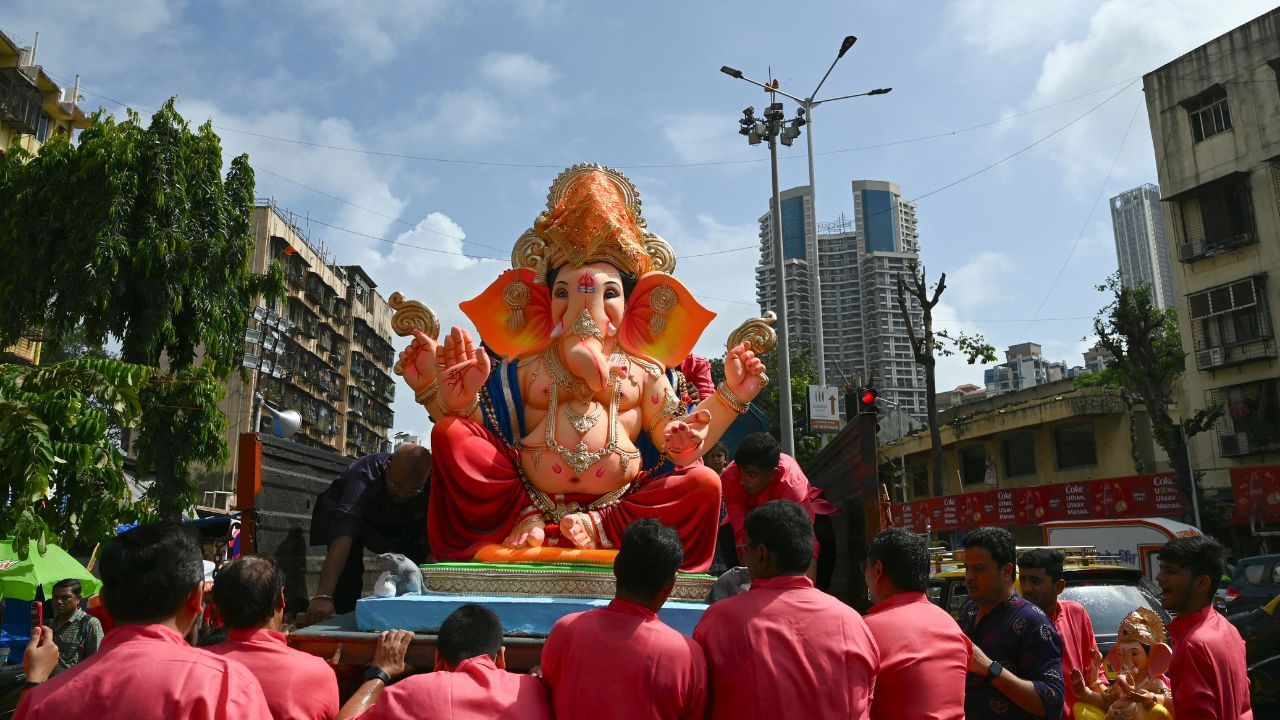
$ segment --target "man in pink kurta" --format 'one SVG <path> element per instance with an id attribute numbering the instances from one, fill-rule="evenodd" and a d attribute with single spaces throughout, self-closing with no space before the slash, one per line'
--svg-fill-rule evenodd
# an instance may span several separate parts
<path id="1" fill-rule="evenodd" d="M 339 695 L 335 672 L 323 659 L 288 647 L 285 635 L 281 633 L 285 603 L 283 571 L 271 557 L 259 555 L 246 555 L 235 560 L 222 569 L 214 583 L 213 594 L 220 613 L 229 630 L 228 641 L 207 648 L 210 652 L 238 661 L 248 668 L 259 681 L 274 720 L 330 720 L 338 715 Z"/>
<path id="2" fill-rule="evenodd" d="M 460 607 L 447 618 L 439 630 L 435 671 L 412 676 L 388 686 L 392 679 L 408 671 L 404 659 L 413 633 L 401 630 L 384 632 L 380 638 L 365 682 L 341 709 L 339 719 L 358 717 L 362 720 L 406 720 L 410 718 L 446 718 L 450 720 L 552 720 L 553 712 L 549 693 L 542 680 L 533 676 L 506 672 L 501 622 L 490 609 L 472 604 Z"/>
<path id="3" fill-rule="evenodd" d="M 801 505 L 806 511 L 812 524 L 814 513 L 809 500 L 809 481 L 793 457 L 780 453 L 777 443 L 768 433 L 760 432 L 747 436 L 735 451 L 734 460 L 720 475 L 727 513 L 727 520 L 733 530 L 737 551 L 741 554 L 745 542 L 744 519 L 751 510 L 773 500 L 787 500 Z"/>
<path id="4" fill-rule="evenodd" d="M 269 720 L 271 716 L 257 679 L 238 662 L 189 646 L 183 637 L 201 615 L 204 576 L 200 550 L 193 534 L 177 524 L 141 525 L 104 544 L 100 565 L 105 603 L 119 625 L 106 636 L 96 654 L 52 679 L 45 680 L 50 669 L 40 643 L 29 645 L 28 681 L 40 683 L 24 695 L 15 717 L 19 720 L 41 720 L 74 716 L 99 720 Z"/>
<path id="5" fill-rule="evenodd" d="M 1072 680 L 1074 670 L 1083 675 L 1099 655 L 1099 651 L 1091 619 L 1082 604 L 1059 597 L 1066 586 L 1063 569 L 1065 558 L 1063 551 L 1046 548 L 1036 548 L 1022 553 L 1018 558 L 1019 583 L 1022 596 L 1037 606 L 1053 621 L 1062 641 L 1062 676 L 1065 682 L 1063 718 L 1070 720 L 1074 717 L 1073 706 L 1079 699 Z M 1105 675 L 1099 663 L 1097 680 L 1106 683 Z"/>
<path id="6" fill-rule="evenodd" d="M 869 545 L 864 575 L 873 606 L 864 618 L 879 648 L 881 661 L 870 712 L 871 720 L 895 720 L 901 718 L 916 720 L 964 720 L 965 683 L 973 644 L 948 613 L 928 600 L 929 556 L 927 544 L 923 538 L 902 528 L 894 528 L 878 534 Z"/>
<path id="7" fill-rule="evenodd" d="M 626 720 L 662 720 L 703 719 L 706 711 L 706 661 L 699 645 L 662 622 L 656 613 L 672 592 L 683 555 L 680 538 L 673 529 L 652 518 L 634 522 L 625 533 L 613 568 L 617 579 L 616 597 L 607 607 L 567 616 L 555 623 L 542 651 L 542 673 L 551 690 L 558 720 L 587 720 L 604 717 Z"/>
<path id="8" fill-rule="evenodd" d="M 1168 628 L 1172 639 L 1172 660 L 1169 670 L 1175 717 L 1184 719 L 1249 720 L 1253 718 L 1245 656 L 1245 645 L 1238 631 L 1213 608 L 1212 601 L 1223 572 L 1223 549 L 1217 542 L 1204 536 L 1176 538 L 1163 546 L 1159 554 L 1160 569 L 1156 580 L 1161 589 L 1161 602 L 1165 609 L 1178 615 Z"/>
<path id="9" fill-rule="evenodd" d="M 693 634 L 706 653 L 710 680 L 710 717 L 727 720 L 774 720 L 785 717 L 862 720 L 867 719 L 881 659 L 877 644 L 858 612 L 816 589 L 804 574 L 813 559 L 813 537 L 808 515 L 800 506 L 788 501 L 772 501 L 752 511 L 745 519 L 747 565 L 754 579 L 749 591 L 710 605 Z"/>

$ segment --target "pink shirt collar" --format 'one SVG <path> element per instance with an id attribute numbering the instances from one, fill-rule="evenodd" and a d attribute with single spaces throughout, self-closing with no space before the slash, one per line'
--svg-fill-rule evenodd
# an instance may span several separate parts
<path id="1" fill-rule="evenodd" d="M 657 614 L 647 607 L 641 605 L 630 601 L 614 598 L 607 607 L 608 610 L 638 617 L 648 620 L 657 619 Z"/>
<path id="2" fill-rule="evenodd" d="M 120 624 L 104 637 L 100 648 L 104 649 L 134 640 L 153 640 L 178 645 L 189 646 L 184 637 L 168 626 L 160 624 Z"/>
<path id="3" fill-rule="evenodd" d="M 1193 613 L 1180 615 L 1171 622 L 1169 626 L 1170 634 L 1176 637 L 1181 637 L 1189 633 L 1202 624 L 1209 618 L 1209 614 L 1216 611 L 1211 603 L 1200 610 Z"/>
<path id="4" fill-rule="evenodd" d="M 795 589 L 814 588 L 813 582 L 806 575 L 778 575 L 770 578 L 754 578 L 752 582 L 751 590 L 764 589 Z"/>
<path id="5" fill-rule="evenodd" d="M 284 633 L 266 628 L 250 628 L 246 629 L 234 629 L 229 631 L 227 641 L 246 643 L 254 642 L 271 643 L 287 646 L 287 639 Z"/>
<path id="6" fill-rule="evenodd" d="M 929 602 L 923 592 L 913 591 L 902 591 L 882 600 L 874 605 L 866 614 L 868 615 L 880 612 L 910 604 L 924 602 Z"/>

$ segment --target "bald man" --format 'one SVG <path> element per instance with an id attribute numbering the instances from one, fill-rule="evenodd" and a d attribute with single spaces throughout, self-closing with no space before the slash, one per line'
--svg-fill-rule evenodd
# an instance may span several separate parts
<path id="1" fill-rule="evenodd" d="M 431 452 L 415 444 L 403 444 L 394 454 L 380 453 L 359 458 L 318 497 L 313 513 L 310 544 L 328 546 L 317 589 L 308 606 L 307 619 L 313 623 L 333 615 L 352 611 L 363 589 L 364 549 L 376 553 L 399 553 L 418 563 L 425 562 L 430 554 L 427 536 L 426 515 L 431 468 Z"/>

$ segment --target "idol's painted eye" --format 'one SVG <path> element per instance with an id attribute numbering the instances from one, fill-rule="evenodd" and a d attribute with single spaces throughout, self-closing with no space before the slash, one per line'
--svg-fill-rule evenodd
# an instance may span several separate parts
<path id="1" fill-rule="evenodd" d="M 563 286 L 557 286 L 554 291 L 554 297 L 560 299 L 566 299 L 568 296 L 568 292 L 567 287 Z"/>
<path id="2" fill-rule="evenodd" d="M 620 297 L 620 293 L 617 289 L 612 286 L 610 286 L 605 289 L 604 295 L 605 299 L 611 299 L 615 298 Z"/>

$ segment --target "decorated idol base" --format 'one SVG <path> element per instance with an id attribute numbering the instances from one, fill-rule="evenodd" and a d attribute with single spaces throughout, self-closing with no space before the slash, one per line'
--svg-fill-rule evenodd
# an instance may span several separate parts
<path id="1" fill-rule="evenodd" d="M 566 615 L 608 605 L 615 592 L 615 579 L 610 567 L 599 564 L 570 565 L 491 563 L 441 563 L 422 565 L 425 594 L 383 598 L 370 597 L 359 600 L 356 605 L 355 618 L 358 629 L 365 631 L 400 629 L 431 633 L 437 630 L 447 616 L 463 604 L 476 603 L 489 607 L 503 620 L 504 634 L 546 636 L 559 618 Z M 705 600 L 714 581 L 713 576 L 680 574 L 671 597 L 658 613 L 662 621 L 689 637 L 706 608 Z"/>

